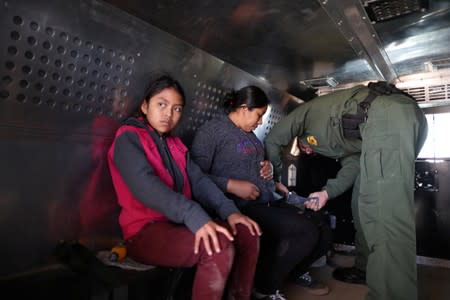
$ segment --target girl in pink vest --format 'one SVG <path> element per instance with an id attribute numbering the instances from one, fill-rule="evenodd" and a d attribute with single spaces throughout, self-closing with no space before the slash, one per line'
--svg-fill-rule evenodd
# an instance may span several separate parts
<path id="1" fill-rule="evenodd" d="M 167 75 L 163 75 L 150 82 L 139 109 L 141 117 L 130 118 L 118 130 L 114 141 L 108 153 L 108 161 L 115 189 L 121 209 L 119 220 L 130 257 L 141 263 L 172 267 L 197 267 L 192 292 L 192 300 L 222 300 L 226 283 L 230 287 L 226 296 L 230 299 L 250 299 L 256 263 L 258 257 L 260 229 L 254 221 L 240 213 L 233 201 L 227 198 L 188 156 L 188 150 L 179 138 L 169 134 L 181 119 L 185 100 L 183 89 L 178 82 Z M 205 209 L 214 214 L 214 218 L 210 216 Z"/>

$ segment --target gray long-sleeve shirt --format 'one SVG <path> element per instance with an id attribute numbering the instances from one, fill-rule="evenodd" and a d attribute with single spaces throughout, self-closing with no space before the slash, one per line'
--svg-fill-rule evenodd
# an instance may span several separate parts
<path id="1" fill-rule="evenodd" d="M 234 200 L 238 206 L 243 206 L 253 203 L 273 201 L 274 199 L 273 193 L 275 189 L 273 180 L 264 180 L 260 175 L 260 162 L 264 160 L 264 147 L 253 132 L 245 132 L 234 125 L 230 119 L 226 116 L 220 116 L 209 121 L 198 129 L 191 148 L 192 158 L 204 172 L 210 174 L 211 179 L 215 182 L 222 191 L 226 192 L 227 184 L 229 179 L 237 179 L 250 181 L 258 187 L 260 191 L 260 197 L 255 201 L 248 201 L 241 199 L 235 195 L 227 194 L 228 197 Z"/>

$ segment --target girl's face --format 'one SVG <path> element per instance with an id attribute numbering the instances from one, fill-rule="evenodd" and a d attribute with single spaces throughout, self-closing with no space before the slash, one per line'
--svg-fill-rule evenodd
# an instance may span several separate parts
<path id="1" fill-rule="evenodd" d="M 183 105 L 183 98 L 174 88 L 167 88 L 152 96 L 148 101 L 144 101 L 141 105 L 141 110 L 150 124 L 160 135 L 168 133 L 177 125 L 182 115 Z"/>
<path id="2" fill-rule="evenodd" d="M 240 128 L 246 132 L 250 132 L 254 130 L 261 124 L 262 124 L 262 118 L 263 116 L 267 110 L 267 106 L 266 106 L 259 108 L 254 108 L 250 110 L 247 106 L 244 105 L 239 108 L 241 110 L 240 119 Z"/>

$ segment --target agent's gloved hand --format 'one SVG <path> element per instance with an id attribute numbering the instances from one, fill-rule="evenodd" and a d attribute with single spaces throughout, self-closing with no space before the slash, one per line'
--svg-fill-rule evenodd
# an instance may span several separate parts
<path id="1" fill-rule="evenodd" d="M 326 190 L 321 191 L 312 193 L 307 197 L 310 198 L 316 198 L 319 200 L 314 200 L 306 201 L 304 206 L 312 210 L 317 211 L 323 208 L 326 204 L 328 200 L 328 194 Z"/>

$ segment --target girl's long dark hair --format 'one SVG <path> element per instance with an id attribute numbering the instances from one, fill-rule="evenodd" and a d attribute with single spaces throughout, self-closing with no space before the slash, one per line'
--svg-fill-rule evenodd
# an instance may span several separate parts
<path id="1" fill-rule="evenodd" d="M 178 92 L 182 96 L 183 106 L 185 103 L 185 94 L 183 89 L 179 82 L 167 74 L 161 74 L 159 75 L 153 75 L 153 79 L 151 79 L 145 90 L 143 101 L 149 102 L 150 99 L 155 95 L 159 93 L 163 90 L 167 88 L 171 88 Z M 143 116 L 141 109 L 141 105 L 140 104 L 136 111 L 136 116 Z"/>

